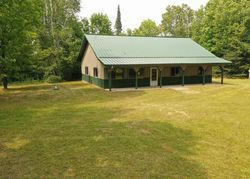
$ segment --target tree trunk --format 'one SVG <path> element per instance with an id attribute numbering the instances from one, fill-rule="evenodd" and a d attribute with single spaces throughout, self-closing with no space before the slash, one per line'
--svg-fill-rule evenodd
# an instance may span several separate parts
<path id="1" fill-rule="evenodd" d="M 2 54 L 1 55 L 4 60 L 5 57 L 5 48 L 3 44 L 2 49 Z"/>
<path id="2" fill-rule="evenodd" d="M 47 33 L 48 28 L 47 30 L 47 24 L 48 20 L 47 22 L 48 14 L 48 9 L 47 0 L 44 0 L 44 9 L 45 13 L 44 18 L 44 28 Z"/>
<path id="3" fill-rule="evenodd" d="M 53 15 L 53 5 L 52 0 L 49 0 L 50 6 L 50 16 L 51 30 L 51 34 L 53 39 L 52 39 L 55 46 L 56 46 L 54 34 L 54 30 L 53 17 L 54 13 Z"/>
<path id="4" fill-rule="evenodd" d="M 3 85 L 4 89 L 7 89 L 8 87 L 8 81 L 7 77 L 3 77 Z"/>

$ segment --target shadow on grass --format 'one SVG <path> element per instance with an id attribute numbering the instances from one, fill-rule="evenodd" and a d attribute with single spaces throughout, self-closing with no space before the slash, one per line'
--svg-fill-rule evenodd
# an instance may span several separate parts
<path id="1" fill-rule="evenodd" d="M 20 86 L 14 86 L 3 92 L 0 91 L 0 103 L 7 104 L 6 101 L 18 101 L 24 103 L 28 105 L 34 103 L 35 107 L 41 103 L 48 105 L 50 104 L 55 105 L 62 103 L 82 104 L 90 102 L 92 103 L 97 102 L 104 102 L 108 100 L 118 99 L 122 101 L 125 98 L 137 97 L 145 93 L 142 91 L 136 91 L 124 93 L 112 93 L 103 89 L 93 86 L 93 85 L 80 82 L 75 82 L 71 83 L 58 83 L 59 90 L 53 90 L 54 85 L 48 84 L 40 84 Z"/>
<path id="2" fill-rule="evenodd" d="M 119 118 L 125 111 L 119 108 L 111 109 L 107 107 L 85 107 L 77 108 L 73 104 L 71 107 L 65 106 L 65 108 L 58 109 L 48 114 L 43 114 L 39 116 L 34 115 L 32 124 L 28 127 L 22 135 L 27 137 L 21 140 L 29 140 L 30 142 L 17 151 L 5 149 L 6 157 L 0 162 L 2 170 L 1 174 L 3 178 L 28 177 L 54 177 L 59 178 L 67 176 L 94 178 L 188 178 L 205 178 L 206 174 L 200 164 L 191 158 L 195 155 L 195 147 L 199 138 L 193 135 L 192 131 L 176 127 L 169 123 L 155 120 L 151 121 L 147 120 L 139 121 L 135 119 L 130 122 L 111 122 L 113 118 Z"/>
<path id="3" fill-rule="evenodd" d="M 220 80 L 214 80 L 213 79 L 212 84 L 220 85 L 224 86 L 223 85 L 230 85 L 234 86 L 239 84 L 231 83 L 227 82 L 227 78 L 226 80 L 225 78 L 222 85 L 221 82 Z"/>
<path id="4" fill-rule="evenodd" d="M 30 92 L 30 91 L 34 92 L 44 90 L 53 90 L 54 88 L 54 86 L 58 86 L 60 90 L 60 87 L 67 88 L 80 87 L 78 86 L 85 87 L 88 85 L 78 82 L 74 82 L 76 83 L 60 83 L 52 84 L 42 83 L 38 84 L 22 85 L 17 85 L 9 86 L 6 92 Z"/>
<path id="5" fill-rule="evenodd" d="M 44 84 L 42 85 L 36 85 L 20 86 L 12 86 L 7 89 L 7 91 L 17 91 L 21 92 L 30 91 L 34 91 L 44 89 L 49 89 L 53 87 L 53 85 L 49 84 Z"/>
<path id="6" fill-rule="evenodd" d="M 222 85 L 221 82 L 217 82 L 215 81 L 211 84 L 221 85 L 221 86 L 225 85 L 234 86 L 239 84 L 230 83 L 226 82 L 225 81 Z"/>
<path id="7" fill-rule="evenodd" d="M 99 171 L 96 176 L 115 176 L 113 177 L 124 176 L 130 178 L 136 177 L 151 178 L 185 178 L 189 177 L 196 178 L 205 178 L 205 172 L 200 164 L 192 159 L 195 154 L 194 149 L 198 139 L 197 137 L 193 136 L 191 131 L 175 127 L 169 123 L 165 122 L 150 121 L 146 121 L 134 122 L 125 122 L 119 123 L 115 122 L 110 126 L 114 129 L 120 129 L 118 130 L 113 130 L 112 134 L 106 135 L 100 134 L 96 136 L 103 140 L 97 141 L 95 148 L 97 148 L 96 160 L 93 165 L 97 166 Z M 114 172 L 109 172 L 111 167 Z M 109 175 L 102 175 L 107 174 Z"/>

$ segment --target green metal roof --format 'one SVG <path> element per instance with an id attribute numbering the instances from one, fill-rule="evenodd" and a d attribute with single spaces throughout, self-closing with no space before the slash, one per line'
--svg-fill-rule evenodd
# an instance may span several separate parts
<path id="1" fill-rule="evenodd" d="M 191 64 L 222 64 L 227 63 L 229 62 L 225 60 L 220 58 L 215 57 L 211 57 L 193 58 L 195 57 L 189 58 L 146 58 L 106 58 L 100 57 L 102 58 L 98 58 L 102 61 L 103 64 L 108 65 L 150 65 L 171 64 L 169 65 L 179 64 L 177 65 L 184 64 L 186 65 Z"/>
<path id="2" fill-rule="evenodd" d="M 89 43 L 97 57 L 104 65 L 135 65 L 158 64 L 225 64 L 230 62 L 223 59 L 217 57 L 196 43 L 192 40 L 188 38 L 174 38 L 152 37 L 119 36 L 92 35 L 85 35 L 86 39 L 84 40 L 82 52 L 83 57 L 83 51 L 86 51 L 87 42 Z"/>

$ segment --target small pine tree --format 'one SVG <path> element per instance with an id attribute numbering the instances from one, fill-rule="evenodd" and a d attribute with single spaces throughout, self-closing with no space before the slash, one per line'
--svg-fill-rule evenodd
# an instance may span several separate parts
<path id="1" fill-rule="evenodd" d="M 118 5 L 117 17 L 116 20 L 115 25 L 116 35 L 120 35 L 122 31 L 122 27 L 121 18 L 120 6 Z"/>

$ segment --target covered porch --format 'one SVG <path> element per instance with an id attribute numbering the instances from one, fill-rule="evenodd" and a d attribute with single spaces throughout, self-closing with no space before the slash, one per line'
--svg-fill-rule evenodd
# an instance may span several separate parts
<path id="1" fill-rule="evenodd" d="M 140 65 L 128 66 L 105 66 L 105 76 L 104 85 L 106 89 L 112 90 L 112 88 L 133 88 L 137 89 L 141 87 L 157 87 L 161 88 L 162 86 L 175 85 L 181 85 L 183 86 L 187 84 L 200 84 L 204 85 L 208 83 L 212 83 L 212 64 L 206 65 L 202 64 L 202 65 L 197 64 L 197 65 L 148 65 L 138 66 Z M 223 84 L 224 72 L 223 65 L 216 65 L 220 67 L 221 73 L 221 84 Z"/>

